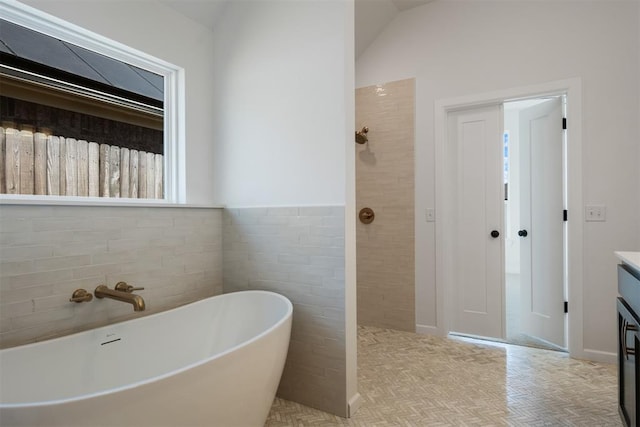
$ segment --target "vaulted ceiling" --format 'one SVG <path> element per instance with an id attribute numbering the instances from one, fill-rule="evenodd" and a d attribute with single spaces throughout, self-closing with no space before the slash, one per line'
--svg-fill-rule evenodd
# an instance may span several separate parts
<path id="1" fill-rule="evenodd" d="M 355 57 L 358 58 L 383 30 L 395 17 L 399 13 L 405 10 L 424 5 L 435 0 L 355 0 Z"/>
<path id="2" fill-rule="evenodd" d="M 355 0 L 355 57 L 357 58 L 373 41 L 389 22 L 394 19 L 397 14 L 405 10 L 425 4 L 435 0 Z M 230 2 L 243 0 L 159 0 L 164 4 L 185 16 L 213 30 L 216 26 L 226 7 Z"/>

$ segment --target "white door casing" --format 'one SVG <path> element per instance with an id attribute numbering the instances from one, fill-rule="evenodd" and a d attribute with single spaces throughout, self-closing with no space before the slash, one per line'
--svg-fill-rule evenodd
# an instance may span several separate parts
<path id="1" fill-rule="evenodd" d="M 434 314 L 437 322 L 432 327 L 427 323 L 422 324 L 420 320 L 428 317 L 431 301 L 416 299 L 416 306 L 419 330 L 432 330 L 445 337 L 453 328 L 455 314 L 454 293 L 456 274 L 460 261 L 456 255 L 453 240 L 457 226 L 454 216 L 455 201 L 453 196 L 455 184 L 450 172 L 456 161 L 449 145 L 448 115 L 453 111 L 485 105 L 494 105 L 513 100 L 567 94 L 566 112 L 568 117 L 567 134 L 567 188 L 567 204 L 569 220 L 566 224 L 567 230 L 567 297 L 569 304 L 567 346 L 571 357 L 615 363 L 615 354 L 606 354 L 585 348 L 583 336 L 583 229 L 584 214 L 583 210 L 582 135 L 582 83 L 579 76 L 567 79 L 436 100 L 434 107 L 435 173 L 435 207 L 436 211 L 435 234 L 435 292 Z M 417 276 L 416 287 L 427 287 L 429 282 Z M 417 211 L 430 206 L 416 205 Z"/>
<path id="2" fill-rule="evenodd" d="M 539 104 L 525 109 L 520 112 L 520 202 L 520 229 L 528 234 L 520 237 L 521 269 L 521 306 L 522 332 L 565 348 L 564 279 L 564 223 L 562 214 L 564 209 L 563 188 L 563 158 L 562 101 L 561 97 L 556 97 Z"/>
<path id="3" fill-rule="evenodd" d="M 456 161 L 450 175 L 455 181 L 453 219 L 457 224 L 453 239 L 458 267 L 455 271 L 453 298 L 454 304 L 454 317 L 451 327 L 452 332 L 469 335 L 499 338 L 504 336 L 503 308 L 504 270 L 503 206 L 502 149 L 502 105 L 492 105 L 449 113 L 449 148 L 455 152 Z"/>

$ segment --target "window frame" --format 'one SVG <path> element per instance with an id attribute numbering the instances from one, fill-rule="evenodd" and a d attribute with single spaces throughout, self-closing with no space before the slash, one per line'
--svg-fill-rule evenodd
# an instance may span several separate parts
<path id="1" fill-rule="evenodd" d="M 42 202 L 59 204 L 116 205 L 182 204 L 186 204 L 185 165 L 185 72 L 183 68 L 153 56 L 31 7 L 17 2 L 6 3 L 0 1 L 0 14 L 5 20 L 41 33 L 149 71 L 162 76 L 164 81 L 164 114 L 163 121 L 164 171 L 164 199 L 143 199 L 71 196 L 25 195 L 0 194 L 0 204 L 27 203 Z"/>

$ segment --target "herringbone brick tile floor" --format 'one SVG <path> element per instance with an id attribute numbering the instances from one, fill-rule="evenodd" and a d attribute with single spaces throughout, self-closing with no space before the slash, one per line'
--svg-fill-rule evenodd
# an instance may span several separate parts
<path id="1" fill-rule="evenodd" d="M 564 353 L 524 347 L 428 336 L 371 327 L 358 327 L 358 367 L 359 391 L 363 399 L 363 404 L 352 418 L 345 419 L 292 402 L 276 398 L 265 427 L 304 426 L 360 426 L 364 427 L 403 426 L 574 426 L 582 427 L 621 426 L 617 409 L 617 374 L 615 365 L 571 359 Z"/>

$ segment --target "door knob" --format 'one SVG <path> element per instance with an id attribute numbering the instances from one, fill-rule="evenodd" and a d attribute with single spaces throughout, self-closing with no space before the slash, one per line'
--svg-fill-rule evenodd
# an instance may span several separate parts
<path id="1" fill-rule="evenodd" d="M 500 236 L 500 235 L 499 231 L 495 230 L 492 230 L 490 234 L 490 235 L 492 238 L 496 238 Z"/>
<path id="2" fill-rule="evenodd" d="M 521 237 L 526 237 L 528 234 L 527 230 L 525 229 L 518 231 L 518 235 Z"/>

